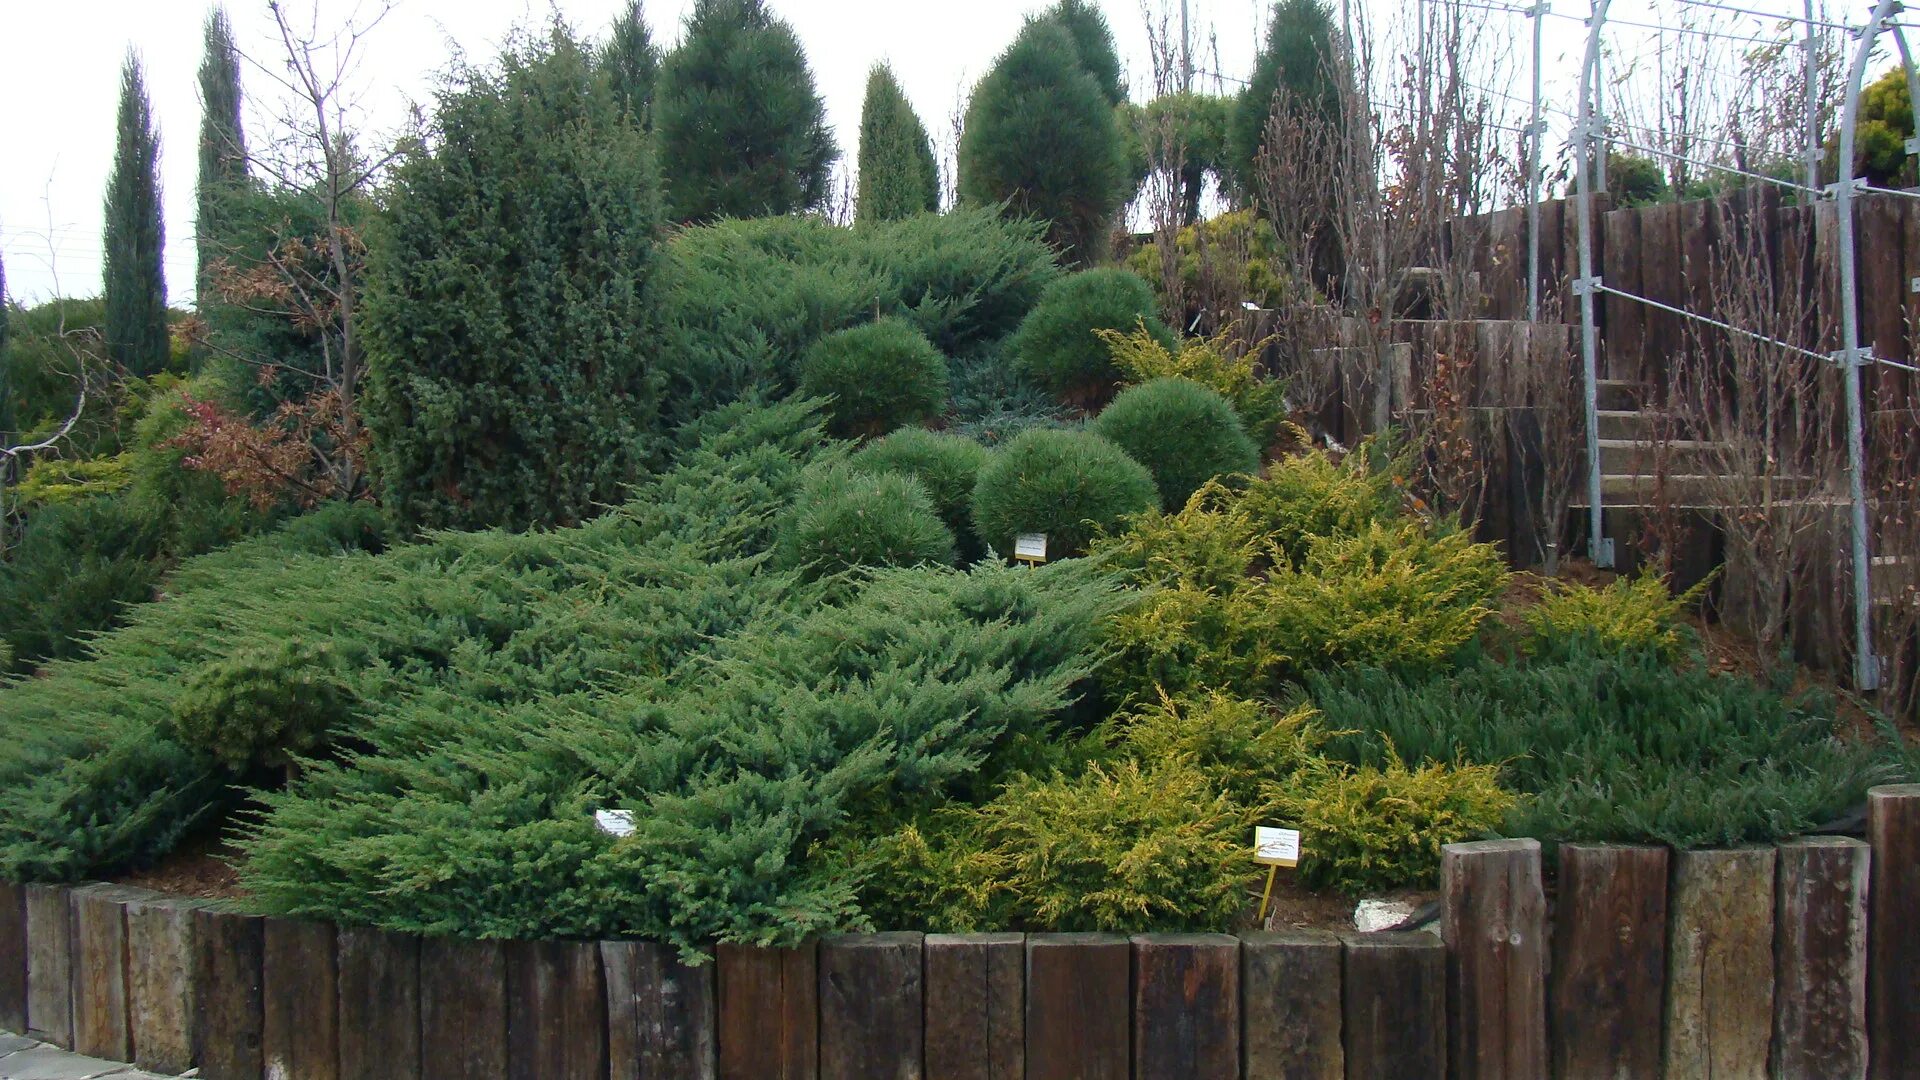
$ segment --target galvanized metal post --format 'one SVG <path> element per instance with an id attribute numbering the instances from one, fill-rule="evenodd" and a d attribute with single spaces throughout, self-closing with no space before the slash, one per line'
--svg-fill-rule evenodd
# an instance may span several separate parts
<path id="1" fill-rule="evenodd" d="M 1528 129 L 1529 153 L 1528 175 L 1529 233 L 1528 266 L 1528 320 L 1537 323 L 1540 317 L 1540 235 L 1543 139 L 1542 98 L 1543 25 L 1550 6 L 1549 0 L 1539 0 L 1526 14 L 1533 21 L 1531 117 Z"/>
<path id="2" fill-rule="evenodd" d="M 1599 63 L 1602 34 L 1610 0 L 1596 0 L 1588 25 L 1588 41 L 1581 72 L 1580 95 L 1575 136 L 1579 147 L 1576 157 L 1578 204 L 1578 253 L 1580 276 L 1573 286 L 1580 304 L 1589 504 L 1589 556 L 1598 567 L 1611 567 L 1615 561 L 1612 541 L 1604 536 L 1604 510 L 1597 410 L 1599 345 L 1595 306 L 1599 279 L 1593 266 L 1594 194 L 1599 177 L 1596 158 L 1604 160 L 1605 148 L 1602 142 L 1596 99 L 1599 93 Z"/>
<path id="3" fill-rule="evenodd" d="M 1815 24 L 1815 0 L 1805 0 L 1804 6 L 1806 23 L 1803 43 L 1804 57 L 1806 146 L 1804 165 L 1804 185 L 1811 189 L 1819 188 L 1820 138 L 1818 118 L 1818 87 L 1817 28 Z"/>
<path id="4" fill-rule="evenodd" d="M 1860 347 L 1853 211 L 1853 163 L 1858 108 L 1865 72 L 1881 30 L 1901 0 L 1878 0 L 1873 16 L 1862 31 L 1849 76 L 1840 135 L 1838 162 L 1842 174 L 1831 188 L 1836 205 L 1841 331 L 1841 350 L 1835 358 L 1843 367 L 1848 428 L 1849 490 L 1851 517 L 1855 646 L 1855 686 L 1862 691 L 1877 690 L 1881 677 L 1879 662 L 1873 651 L 1869 540 L 1865 485 L 1864 409 L 1861 367 L 1872 360 L 1868 352 Z"/>

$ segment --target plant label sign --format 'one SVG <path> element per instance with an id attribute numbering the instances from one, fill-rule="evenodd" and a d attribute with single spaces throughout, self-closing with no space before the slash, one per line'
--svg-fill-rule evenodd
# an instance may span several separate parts
<path id="1" fill-rule="evenodd" d="M 1016 561 L 1028 563 L 1043 563 L 1047 561 L 1047 535 L 1039 533 L 1017 534 L 1015 545 L 1014 557 Z"/>
<path id="2" fill-rule="evenodd" d="M 603 832 L 618 838 L 625 837 L 634 833 L 633 810 L 595 810 L 595 824 Z"/>
<path id="3" fill-rule="evenodd" d="M 1255 832 L 1255 862 L 1265 865 L 1291 868 L 1298 865 L 1301 848 L 1301 833 L 1297 830 L 1256 825 Z"/>

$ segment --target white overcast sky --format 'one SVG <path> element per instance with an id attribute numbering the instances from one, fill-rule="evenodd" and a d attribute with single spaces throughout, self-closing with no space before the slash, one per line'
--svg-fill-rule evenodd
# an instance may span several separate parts
<path id="1" fill-rule="evenodd" d="M 191 298 L 193 192 L 199 107 L 196 82 L 206 4 L 196 0 L 0 0 L 0 237 L 9 294 L 18 301 L 97 294 L 100 287 L 100 206 L 112 158 L 119 69 L 129 46 L 140 55 L 160 133 L 169 293 L 176 304 Z M 853 156 L 866 73 L 875 61 L 889 60 L 937 143 L 948 142 L 955 105 L 1016 33 L 1024 16 L 1045 6 L 1048 0 L 770 0 L 774 11 L 793 25 L 802 39 L 844 156 Z M 457 50 L 477 61 L 489 57 L 514 27 L 543 20 L 552 9 L 589 37 L 601 37 L 625 0 L 419 0 L 401 0 L 367 41 L 359 75 L 373 147 L 404 118 L 409 102 L 428 103 L 436 76 Z M 1272 0 L 1189 0 L 1192 22 L 1210 42 L 1198 65 L 1245 77 Z M 1148 97 L 1153 75 L 1146 23 L 1179 9 L 1179 0 L 1099 0 L 1111 24 L 1137 100 Z M 270 61 L 274 42 L 266 0 L 228 0 L 241 50 Z M 1550 19 L 1547 69 L 1572 72 L 1581 41 L 1577 20 Z M 674 43 L 694 0 L 646 0 L 646 15 L 658 43 Z M 1525 94 L 1525 18 L 1495 14 L 1488 31 L 1515 37 L 1509 52 L 1520 59 L 1505 92 Z M 317 11 L 321 26 L 335 25 L 380 0 L 286 0 L 291 11 Z M 243 70 L 250 136 L 258 143 L 271 86 L 265 74 Z M 1616 0 L 1616 10 L 1669 8 L 1679 0 Z M 1555 10 L 1586 12 L 1586 0 L 1555 0 Z M 1745 0 L 1774 10 L 1787 0 Z"/>

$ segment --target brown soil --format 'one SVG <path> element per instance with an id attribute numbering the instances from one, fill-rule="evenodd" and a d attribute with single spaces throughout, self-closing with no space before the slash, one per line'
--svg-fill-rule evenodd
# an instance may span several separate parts
<path id="1" fill-rule="evenodd" d="M 1355 931 L 1353 917 L 1358 900 L 1335 892 L 1313 892 L 1298 884 L 1294 870 L 1281 869 L 1276 877 L 1264 930 L 1310 929 L 1341 931 Z M 1421 904 L 1437 898 L 1437 893 L 1417 890 L 1397 890 L 1368 898 L 1404 902 L 1417 909 Z M 1258 919 L 1257 897 L 1248 907 L 1235 931 L 1255 930 Z"/>
<path id="2" fill-rule="evenodd" d="M 170 894 L 206 899 L 237 899 L 246 895 L 233 864 L 239 855 L 225 840 L 226 825 L 224 821 L 184 839 L 155 865 L 110 879 L 115 883 L 140 887 Z"/>

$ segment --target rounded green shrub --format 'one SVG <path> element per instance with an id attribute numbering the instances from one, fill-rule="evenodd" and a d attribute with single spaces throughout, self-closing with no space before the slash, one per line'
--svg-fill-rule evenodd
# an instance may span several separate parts
<path id="1" fill-rule="evenodd" d="M 991 454 L 982 444 L 966 437 L 914 427 L 899 430 L 873 443 L 852 456 L 852 465 L 866 472 L 896 474 L 917 479 L 926 489 L 936 510 L 965 549 L 972 539 L 971 498 L 979 473 Z"/>
<path id="2" fill-rule="evenodd" d="M 782 564 L 801 569 L 816 578 L 856 567 L 909 566 L 931 563 L 951 564 L 955 559 L 954 535 L 942 521 L 925 487 L 916 478 L 890 473 L 873 474 L 841 466 L 818 471 L 806 480 L 799 498 L 782 523 L 777 547 Z"/>
<path id="3" fill-rule="evenodd" d="M 886 317 L 824 337 L 810 348 L 802 363 L 800 390 L 807 396 L 832 397 L 830 427 L 836 434 L 849 437 L 872 436 L 937 417 L 947 404 L 948 370 L 945 358 L 913 324 L 902 318 Z"/>
<path id="4" fill-rule="evenodd" d="M 1042 532 L 1048 536 L 1050 558 L 1083 553 L 1096 531 L 1112 529 L 1128 515 L 1151 509 L 1158 500 L 1150 473 L 1108 440 L 1089 432 L 1034 429 L 1021 434 L 992 457 L 982 469 L 973 493 L 973 516 L 977 534 L 992 550 L 1010 556 L 1017 534 Z"/>
<path id="5" fill-rule="evenodd" d="M 1060 279 L 1048 287 L 1017 330 L 1011 345 L 1016 365 L 1037 384 L 1081 406 L 1096 405 L 1109 397 L 1120 376 L 1107 343 L 1094 332 L 1100 329 L 1128 333 L 1143 325 L 1171 351 L 1177 339 L 1159 319 L 1153 289 L 1139 276 L 1118 268 L 1097 268 Z"/>
<path id="6" fill-rule="evenodd" d="M 1164 508 L 1176 510 L 1207 481 L 1222 474 L 1254 472 L 1259 466 L 1259 453 L 1230 403 L 1217 392 L 1185 378 L 1162 377 L 1122 391 L 1093 422 L 1090 429 L 1113 442 L 1152 473 Z"/>
<path id="7" fill-rule="evenodd" d="M 355 698 L 340 676 L 337 657 L 328 645 L 289 640 L 275 645 L 250 648 L 207 664 L 191 673 L 172 710 L 173 733 L 182 743 L 205 752 L 236 771 L 256 765 L 275 767 L 289 765 L 294 756 L 312 753 L 326 743 L 331 731 L 350 714 Z"/>

